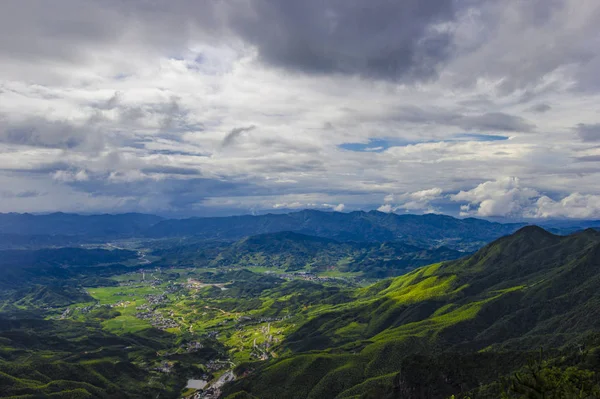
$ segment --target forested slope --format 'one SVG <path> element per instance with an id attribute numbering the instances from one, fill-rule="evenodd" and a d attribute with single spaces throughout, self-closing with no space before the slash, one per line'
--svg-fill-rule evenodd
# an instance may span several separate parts
<path id="1" fill-rule="evenodd" d="M 497 378 L 520 368 L 542 347 L 546 349 L 547 356 L 563 366 L 572 365 L 597 370 L 600 362 L 600 232 L 588 230 L 564 237 L 553 235 L 540 228 L 531 226 L 496 241 L 467 258 L 422 268 L 403 276 L 356 291 L 353 301 L 320 312 L 286 340 L 289 355 L 266 364 L 248 364 L 238 370 L 249 374 L 231 387 L 231 392 L 244 391 L 263 399 L 274 398 L 367 397 L 372 392 L 393 396 L 398 389 L 413 393 L 424 388 L 428 397 L 435 398 L 479 390 L 479 396 L 488 388 L 488 397 L 498 397 Z"/>

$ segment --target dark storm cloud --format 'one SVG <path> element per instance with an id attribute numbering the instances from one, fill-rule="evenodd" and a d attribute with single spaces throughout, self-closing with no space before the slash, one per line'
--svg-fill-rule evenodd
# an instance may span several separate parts
<path id="1" fill-rule="evenodd" d="M 0 191 L 0 197 L 5 198 L 33 198 L 42 196 L 47 195 L 47 193 L 41 192 L 34 190 L 29 190 L 25 191 L 16 192 L 6 191 Z"/>
<path id="2" fill-rule="evenodd" d="M 85 62 L 94 50 L 125 40 L 133 40 L 138 49 L 178 52 L 186 48 L 193 27 L 202 32 L 216 31 L 223 32 L 223 27 L 217 26 L 220 20 L 216 15 L 220 8 L 217 2 L 186 0 L 167 2 L 152 0 L 91 0 L 87 1 L 71 0 L 48 1 L 44 0 L 5 0 L 0 3 L 0 53 L 9 54 L 15 58 L 38 62 L 42 59 L 50 59 L 62 62 Z"/>
<path id="3" fill-rule="evenodd" d="M 540 103 L 535 105 L 530 108 L 529 107 L 529 111 L 536 113 L 544 113 L 550 110 L 551 110 L 552 107 L 548 104 L 544 103 Z"/>
<path id="4" fill-rule="evenodd" d="M 173 96 L 168 103 L 163 103 L 153 111 L 156 112 L 163 116 L 160 122 L 161 127 L 163 130 L 170 129 L 180 126 L 185 123 L 185 119 L 187 112 L 179 103 L 179 99 Z"/>
<path id="5" fill-rule="evenodd" d="M 263 62 L 291 70 L 312 73 L 341 73 L 396 80 L 422 79 L 435 75 L 437 66 L 449 56 L 450 37 L 448 33 L 432 28 L 434 24 L 453 20 L 455 12 L 452 0 L 407 0 L 401 1 L 379 0 L 320 0 L 286 1 L 253 0 L 249 2 L 249 10 L 244 10 L 233 17 L 233 27 L 243 39 L 255 45 Z"/>
<path id="6" fill-rule="evenodd" d="M 127 147 L 139 149 L 145 149 L 147 143 L 155 143 L 157 138 L 178 143 L 183 142 L 183 133 L 204 131 L 204 127 L 202 123 L 194 121 L 189 108 L 181 104 L 181 99 L 174 95 L 164 99 L 139 104 L 128 102 L 124 100 L 125 95 L 120 92 L 116 92 L 106 100 L 87 103 L 87 105 L 92 109 L 85 124 L 91 132 L 106 127 L 112 127 L 113 139 L 117 138 L 115 144 L 121 147 Z M 147 134 L 149 125 L 153 134 Z M 136 134 L 128 137 L 128 133 Z"/>
<path id="7" fill-rule="evenodd" d="M 159 150 L 149 150 L 149 153 L 155 155 L 176 155 L 185 156 L 204 157 L 208 156 L 208 154 L 201 152 L 194 152 L 177 150 L 161 149 Z M 142 148 L 144 147 L 142 144 Z"/>
<path id="8" fill-rule="evenodd" d="M 600 155 L 591 155 L 589 156 L 585 156 L 577 157 L 574 159 L 580 162 L 600 162 Z"/>
<path id="9" fill-rule="evenodd" d="M 584 124 L 582 123 L 577 125 L 576 130 L 580 138 L 584 142 L 595 142 L 600 141 L 600 124 Z"/>
<path id="10" fill-rule="evenodd" d="M 246 183 L 229 182 L 212 179 L 199 179 L 185 180 L 186 181 L 176 180 L 166 181 L 159 191 L 167 197 L 169 204 L 173 207 L 179 209 L 184 209 L 192 205 L 200 203 L 208 197 L 229 196 L 244 196 L 251 186 L 250 184 Z"/>
<path id="11" fill-rule="evenodd" d="M 6 172 L 17 173 L 27 175 L 27 174 L 36 175 L 48 175 L 58 171 L 71 169 L 71 165 L 65 162 L 52 162 L 50 163 L 43 163 L 36 165 L 28 165 L 18 168 L 0 168 L 0 171 Z"/>
<path id="12" fill-rule="evenodd" d="M 346 202 L 347 209 L 364 205 L 376 207 L 371 194 L 423 191 L 438 186 L 446 192 L 466 191 L 505 172 L 564 192 L 597 192 L 590 176 L 598 171 L 598 157 L 592 147 L 600 142 L 600 126 L 575 124 L 580 121 L 594 121 L 596 97 L 583 97 L 575 90 L 585 86 L 590 96 L 600 87 L 597 26 L 600 9 L 594 1 L 558 0 L 207 0 L 0 0 L 0 140 L 3 184 L 25 200 L 4 200 L 29 208 L 82 207 L 165 210 L 189 215 L 204 207 L 213 211 L 296 203 L 306 207 Z M 569 137 L 548 134 L 565 125 L 574 128 Z M 49 192 L 37 202 L 26 193 L 33 188 Z M 342 197 L 349 195 L 360 197 L 353 205 Z M 550 115 L 550 104 L 561 112 Z"/>
<path id="13" fill-rule="evenodd" d="M 85 123 L 77 125 L 65 120 L 60 120 L 52 121 L 39 117 L 33 117 L 26 120 L 12 122 L 3 117 L 2 122 L 4 126 L 0 126 L 0 142 L 11 144 L 23 145 L 35 147 L 63 149 L 68 150 L 85 148 L 91 150 L 100 150 L 104 145 L 102 136 L 91 123 Z"/>
<path id="14" fill-rule="evenodd" d="M 81 44 L 86 43 L 91 44 L 111 41 L 117 39 L 119 32 L 117 28 L 119 19 L 115 13 L 104 8 L 94 6 L 93 2 L 80 2 L 76 0 L 68 0 L 49 3 L 43 0 L 5 0 L 0 6 L 0 24 L 4 33 L 0 37 L 0 53 L 9 54 L 15 58 L 28 59 L 38 62 L 43 58 L 48 58 L 63 61 L 79 61 L 84 50 Z"/>
<path id="15" fill-rule="evenodd" d="M 402 107 L 396 110 L 392 113 L 391 118 L 395 120 L 420 124 L 432 124 L 457 126 L 466 130 L 517 132 L 530 132 L 536 127 L 521 117 L 500 112 L 491 112 L 478 115 L 465 115 L 455 112 L 437 108 L 424 109 L 412 106 L 413 107 Z"/>
<path id="16" fill-rule="evenodd" d="M 418 124 L 454 124 L 461 119 L 461 115 L 455 112 L 433 107 L 425 109 L 415 106 L 402 106 L 392 112 L 390 117 L 395 120 L 404 122 L 408 122 Z"/>
<path id="17" fill-rule="evenodd" d="M 144 196 L 154 193 L 161 193 L 167 195 L 178 195 L 178 193 L 190 193 L 195 192 L 199 197 L 215 195 L 231 195 L 243 192 L 236 189 L 239 187 L 246 187 L 246 183 L 240 184 L 213 179 L 204 178 L 182 179 L 167 179 L 161 180 L 147 179 L 143 179 L 132 181 L 118 181 L 106 179 L 104 175 L 93 175 L 89 180 L 83 181 L 75 181 L 69 182 L 69 185 L 81 191 L 91 194 L 98 195 L 127 196 L 128 193 L 134 192 Z"/>
<path id="18" fill-rule="evenodd" d="M 198 169 L 181 167 L 165 166 L 155 166 L 141 169 L 142 172 L 146 174 L 160 174 L 181 175 L 197 175 L 201 174 Z"/>
<path id="19" fill-rule="evenodd" d="M 120 92 L 115 92 L 112 96 L 105 101 L 90 104 L 97 112 L 91 117 L 92 121 L 101 122 L 107 121 L 107 118 L 99 111 L 107 111 L 116 110 L 119 122 L 126 125 L 134 125 L 144 118 L 149 118 L 154 117 L 158 119 L 160 129 L 170 131 L 203 130 L 202 125 L 190 123 L 186 120 L 190 111 L 180 103 L 180 99 L 176 96 L 172 96 L 166 101 L 151 103 L 140 105 L 129 105 L 125 103 L 123 99 L 124 95 Z"/>
<path id="20" fill-rule="evenodd" d="M 257 166 L 266 168 L 273 173 L 298 173 L 318 171 L 324 171 L 325 163 L 319 160 L 315 160 L 311 158 L 310 162 L 302 163 L 295 162 L 282 157 L 283 158 L 271 159 L 257 159 L 252 163 Z"/>
<path id="21" fill-rule="evenodd" d="M 53 59 L 62 62 L 82 63 L 92 59 L 94 51 L 122 45 L 141 52 L 156 52 L 177 58 L 192 43 L 202 41 L 216 45 L 240 41 L 255 47 L 261 60 L 268 64 L 294 71 L 325 74 L 340 73 L 410 82 L 436 76 L 440 66 L 450 59 L 482 50 L 480 56 L 476 56 L 460 69 L 461 78 L 470 84 L 478 76 L 504 77 L 502 86 L 508 91 L 521 87 L 527 87 L 565 63 L 581 65 L 588 64 L 579 71 L 579 79 L 594 87 L 597 49 L 585 43 L 592 43 L 597 31 L 593 17 L 577 26 L 570 36 L 558 35 L 552 47 L 543 45 L 562 29 L 559 16 L 567 11 L 564 0 L 547 0 L 492 2 L 487 0 L 303 0 L 242 0 L 208 1 L 182 0 L 168 2 L 156 0 L 62 0 L 53 2 L 42 0 L 5 0 L 0 3 L 0 54 L 23 60 Z M 494 45 L 500 53 L 515 50 L 516 57 L 491 57 L 485 47 L 493 35 L 503 28 L 518 34 L 532 27 L 547 34 L 517 42 L 521 36 Z M 461 48 L 450 23 L 455 22 L 467 8 L 477 11 L 469 14 L 479 29 L 478 39 Z M 580 5 L 592 16 L 600 12 L 591 3 Z M 521 17 L 509 21 L 501 14 L 507 10 Z M 545 49 L 543 53 L 530 51 L 528 47 Z M 531 59 L 521 63 L 520 52 Z"/>
<path id="22" fill-rule="evenodd" d="M 322 147 L 311 143 L 299 142 L 279 137 L 269 137 L 260 139 L 257 143 L 263 148 L 271 153 L 301 154 L 316 154 L 322 151 Z"/>
<path id="23" fill-rule="evenodd" d="M 226 135 L 222 141 L 221 146 L 223 147 L 227 147 L 233 144 L 243 133 L 248 132 L 253 130 L 257 127 L 253 125 L 249 125 L 251 126 L 243 127 L 238 127 L 233 129 Z"/>
<path id="24" fill-rule="evenodd" d="M 69 186 L 79 192 L 85 193 L 93 197 L 109 197 L 126 198 L 131 197 L 131 193 L 136 193 L 135 197 L 145 201 L 164 210 L 175 210 L 189 215 L 197 206 L 210 197 L 243 197 L 249 195 L 258 195 L 268 193 L 268 189 L 258 186 L 246 181 L 228 181 L 198 177 L 189 179 L 163 179 L 159 180 L 145 179 L 128 182 L 111 181 L 102 176 L 93 176 L 89 180 L 68 182 Z"/>
<path id="25" fill-rule="evenodd" d="M 504 131 L 505 132 L 528 132 L 533 130 L 534 126 L 521 117 L 500 112 L 491 112 L 476 116 L 463 117 L 460 122 L 460 126 L 468 130 Z"/>

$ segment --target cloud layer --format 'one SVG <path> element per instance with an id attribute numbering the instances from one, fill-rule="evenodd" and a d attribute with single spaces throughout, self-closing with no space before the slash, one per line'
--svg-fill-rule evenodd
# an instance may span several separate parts
<path id="1" fill-rule="evenodd" d="M 596 72 L 600 67 L 600 4 L 593 0 L 509 0 L 501 2 L 482 0 L 411 0 L 402 2 L 349 0 L 227 0 L 223 1 L 93 0 L 7 0 L 0 3 L 0 182 L 3 186 L 0 211 L 154 212 L 183 216 L 278 211 L 308 207 L 333 210 L 378 209 L 388 212 L 439 212 L 486 217 L 599 218 L 600 174 L 600 79 Z"/>

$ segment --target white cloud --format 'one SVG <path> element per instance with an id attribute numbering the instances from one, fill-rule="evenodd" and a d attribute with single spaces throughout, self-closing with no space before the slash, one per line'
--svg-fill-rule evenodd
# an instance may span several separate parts
<path id="1" fill-rule="evenodd" d="M 415 192 L 405 195 L 412 200 L 417 201 L 429 201 L 434 199 L 439 198 L 443 191 L 440 187 L 436 187 L 434 188 L 428 189 Z"/>
<path id="2" fill-rule="evenodd" d="M 341 212 L 345 209 L 345 205 L 341 203 L 336 205 L 324 203 L 320 204 L 316 203 L 310 203 L 297 201 L 295 202 L 276 203 L 272 207 L 275 209 L 306 209 L 311 208 L 330 209 L 337 212 Z"/>
<path id="3" fill-rule="evenodd" d="M 443 189 L 436 187 L 435 188 L 427 189 L 409 193 L 399 194 L 389 194 L 384 197 L 384 204 L 378 208 L 379 211 L 388 213 L 400 210 L 409 211 L 419 211 L 425 213 L 434 213 L 438 210 L 431 206 L 430 202 L 442 198 Z"/>
<path id="4" fill-rule="evenodd" d="M 531 205 L 532 200 L 541 195 L 535 190 L 522 187 L 518 178 L 514 177 L 508 177 L 497 180 L 485 182 L 470 190 L 461 192 L 450 196 L 451 200 L 458 202 L 468 202 L 470 206 L 465 208 L 461 207 L 461 216 L 471 215 L 472 214 L 483 217 L 500 216 L 514 216 L 518 217 L 523 215 Z"/>
<path id="5" fill-rule="evenodd" d="M 575 218 L 579 219 L 600 217 L 600 195 L 573 193 L 557 200 L 551 198 L 531 188 L 523 187 L 518 179 L 514 177 L 507 177 L 499 180 L 485 182 L 470 190 L 460 192 L 449 197 L 456 202 L 469 202 L 460 206 L 460 216 L 467 216 L 472 215 L 484 217 L 515 217 L 538 218 Z"/>
<path id="6" fill-rule="evenodd" d="M 381 205 L 377 210 L 381 212 L 387 213 L 391 213 L 394 209 L 391 204 L 383 204 L 385 205 Z"/>
<path id="7" fill-rule="evenodd" d="M 58 181 L 65 182 L 80 182 L 89 180 L 89 176 L 85 170 L 71 171 L 59 170 L 52 174 L 53 179 Z"/>
<path id="8" fill-rule="evenodd" d="M 593 218 L 600 218 L 600 195 L 583 195 L 578 193 L 574 193 L 558 201 L 553 200 L 547 196 L 543 196 L 538 199 L 536 203 L 537 210 L 535 216 L 542 218 L 576 218 L 580 219 Z"/>

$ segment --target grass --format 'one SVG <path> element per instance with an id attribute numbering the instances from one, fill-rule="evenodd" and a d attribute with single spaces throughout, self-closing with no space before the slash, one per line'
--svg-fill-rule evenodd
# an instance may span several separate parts
<path id="1" fill-rule="evenodd" d="M 184 283 L 191 276 L 208 283 L 215 281 L 240 280 L 225 291 L 210 287 L 190 291 L 184 290 L 168 295 L 168 302 L 154 310 L 179 322 L 179 327 L 166 331 L 181 339 L 192 340 L 211 332 L 218 332 L 217 341 L 222 345 L 229 359 L 238 364 L 257 361 L 257 352 L 263 353 L 269 341 L 269 357 L 285 357 L 289 351 L 288 340 L 312 322 L 321 326 L 317 332 L 313 327 L 306 331 L 328 338 L 329 346 L 354 355 L 340 354 L 305 358 L 307 365 L 296 359 L 291 366 L 285 361 L 276 363 L 277 368 L 294 370 L 294 375 L 284 376 L 284 371 L 275 372 L 285 380 L 281 389 L 281 396 L 288 389 L 298 390 L 297 384 L 313 384 L 314 388 L 301 397 L 324 397 L 349 390 L 363 383 L 367 386 L 379 384 L 382 380 L 369 380 L 378 373 L 388 372 L 398 366 L 397 360 L 389 354 L 407 352 L 434 339 L 440 331 L 462 322 L 474 319 L 485 304 L 520 288 L 516 287 L 496 292 L 489 298 L 465 304 L 458 302 L 444 302 L 459 297 L 466 285 L 460 285 L 456 275 L 443 273 L 438 263 L 391 280 L 355 290 L 334 288 L 303 281 L 276 281 L 277 273 L 268 273 L 274 281 L 261 289 L 262 277 L 252 273 L 247 274 L 236 272 L 230 278 L 210 270 L 173 269 L 168 272 L 179 274 L 178 282 Z M 163 293 L 167 283 L 151 288 L 136 275 L 118 278 L 121 283 L 133 283 L 129 286 L 90 288 L 89 294 L 101 304 L 130 303 L 113 307 L 121 315 L 102 322 L 103 329 L 118 334 L 135 334 L 151 328 L 150 323 L 135 318 L 136 307 L 147 302 L 146 295 Z M 394 325 L 398 317 L 403 317 L 407 308 L 428 301 L 440 301 L 438 308 L 433 309 L 429 317 Z M 330 270 L 321 274 L 331 276 L 349 276 L 337 270 Z M 254 267 L 250 271 L 261 273 L 271 272 L 272 268 Z M 282 317 L 287 315 L 293 316 L 284 320 L 260 321 L 267 317 Z M 321 376 L 313 380 L 306 374 L 316 373 Z M 339 300 L 332 300 L 335 294 L 341 295 Z M 255 345 L 263 349 L 258 352 Z"/>
<path id="2" fill-rule="evenodd" d="M 136 301 L 138 305 L 142 303 L 142 298 L 147 295 L 159 293 L 163 291 L 157 288 L 144 285 L 139 285 L 135 286 L 131 286 L 127 287 L 123 286 L 111 287 L 88 288 L 88 293 L 102 305 L 107 304 L 113 304 L 122 301 Z"/>
<path id="3" fill-rule="evenodd" d="M 147 329 L 151 327 L 151 325 L 149 322 L 139 319 L 134 316 L 128 315 L 122 315 L 109 320 L 103 322 L 102 325 L 106 330 L 117 334 L 132 333 Z"/>

